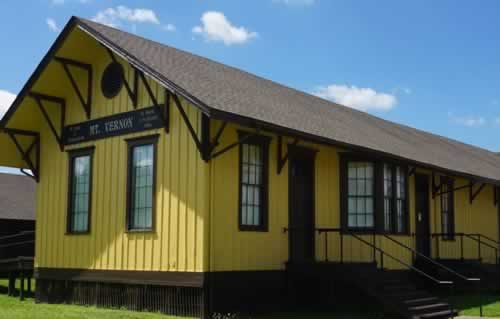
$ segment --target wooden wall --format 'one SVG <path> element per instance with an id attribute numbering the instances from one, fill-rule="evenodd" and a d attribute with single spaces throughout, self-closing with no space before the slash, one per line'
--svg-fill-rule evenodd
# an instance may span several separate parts
<path id="1" fill-rule="evenodd" d="M 95 149 L 94 155 L 91 230 L 89 235 L 66 235 L 67 190 L 68 184 L 68 156 L 66 152 L 61 152 L 46 122 L 41 119 L 41 178 L 37 193 L 37 214 L 36 267 L 53 268 L 73 268 L 111 270 L 190 271 L 205 271 L 204 253 L 205 219 L 208 209 L 207 204 L 208 167 L 202 160 L 183 120 L 172 102 L 169 134 L 160 129 L 103 139 L 66 147 L 65 151 L 93 145 Z M 126 207 L 127 148 L 125 139 L 154 134 L 159 133 L 157 165 L 156 228 L 154 232 L 126 233 L 125 211 Z M 101 73 L 110 61 L 105 49 L 80 31 L 76 30 L 57 55 L 78 59 L 92 63 L 94 74 L 92 119 L 134 110 L 125 87 L 116 98 L 108 99 L 102 96 L 100 86 Z M 67 85 L 68 80 L 61 67 L 53 62 L 35 86 L 35 90 L 43 92 L 50 91 L 54 87 Z M 86 120 L 83 110 L 72 89 L 68 89 L 64 95 L 67 99 L 67 124 L 78 123 Z M 184 107 L 196 130 L 200 131 L 200 112 L 183 101 Z M 140 83 L 139 108 L 154 105 Z M 164 102 L 164 91 L 155 81 L 148 79 L 159 102 Z M 84 73 L 72 69 L 81 88 L 86 89 Z M 128 81 L 132 84 L 133 72 L 125 61 L 119 60 L 125 68 Z M 23 106 L 25 112 L 40 112 L 29 102 Z M 49 105 L 50 114 L 55 120 L 59 116 L 56 107 Z"/>

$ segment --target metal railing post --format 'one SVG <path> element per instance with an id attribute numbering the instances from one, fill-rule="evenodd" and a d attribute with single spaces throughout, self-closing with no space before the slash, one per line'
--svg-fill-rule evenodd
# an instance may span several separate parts
<path id="1" fill-rule="evenodd" d="M 481 281 L 479 281 L 478 284 L 479 301 L 480 315 L 480 317 L 483 317 L 483 301 Z"/>
<path id="2" fill-rule="evenodd" d="M 435 236 L 436 240 L 436 254 L 438 261 L 440 258 L 440 253 L 439 236 Z"/>
<path id="3" fill-rule="evenodd" d="M 343 248 L 344 244 L 343 246 L 343 233 L 344 232 L 340 231 L 340 254 L 341 259 L 340 261 L 342 265 L 343 263 L 344 259 L 343 252 L 344 254 Z"/>
<path id="4" fill-rule="evenodd" d="M 384 255 L 382 250 L 380 250 L 380 255 L 381 265 L 380 269 L 381 267 L 381 270 L 384 270 Z"/>
<path id="5" fill-rule="evenodd" d="M 324 232 L 325 238 L 325 260 L 326 262 L 330 261 L 328 259 L 328 232 Z"/>
<path id="6" fill-rule="evenodd" d="M 464 240 L 464 234 L 460 234 L 461 240 L 461 259 L 463 262 L 464 258 L 464 248 L 463 244 Z"/>
<path id="7" fill-rule="evenodd" d="M 480 264 L 482 264 L 481 251 L 481 245 L 480 234 L 477 235 L 478 245 L 478 259 L 480 262 Z"/>
<path id="8" fill-rule="evenodd" d="M 373 251 L 373 261 L 376 265 L 377 260 L 376 262 L 376 234 L 374 230 L 372 234 Z"/>

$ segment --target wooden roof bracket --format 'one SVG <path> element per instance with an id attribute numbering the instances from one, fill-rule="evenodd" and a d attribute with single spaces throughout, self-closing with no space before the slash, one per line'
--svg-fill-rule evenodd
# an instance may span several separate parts
<path id="1" fill-rule="evenodd" d="M 134 109 L 136 109 L 138 105 L 138 83 L 139 71 L 132 65 L 130 65 L 134 71 L 134 78 L 133 87 L 131 87 L 131 86 L 127 80 L 125 74 L 122 74 L 122 77 L 123 83 L 130 98 L 133 105 Z M 119 63 L 115 55 L 109 48 L 105 47 L 105 48 L 109 55 L 112 61 L 116 63 Z"/>
<path id="2" fill-rule="evenodd" d="M 161 116 L 164 122 L 164 127 L 165 131 L 168 135 L 169 131 L 170 125 L 170 93 L 167 88 L 166 90 L 165 88 L 164 94 L 164 98 L 165 100 L 163 106 L 160 111 Z"/>
<path id="3" fill-rule="evenodd" d="M 202 138 L 200 139 L 197 134 L 191 122 L 190 121 L 188 116 L 183 107 L 181 102 L 179 98 L 176 94 L 172 94 L 173 99 L 176 106 L 192 137 L 203 160 L 207 161 L 206 156 L 206 146 L 202 145 L 205 144 L 202 142 L 204 133 L 202 133 Z M 207 129 L 203 129 L 203 125 L 207 125 L 207 123 L 203 124 L 203 122 L 207 120 L 203 118 L 202 119 L 202 132 Z"/>
<path id="4" fill-rule="evenodd" d="M 470 184 L 466 184 L 466 185 L 459 186 L 447 191 L 442 191 L 436 194 L 436 196 L 439 196 L 450 193 L 463 189 L 471 187 L 470 186 Z"/>
<path id="5" fill-rule="evenodd" d="M 216 147 L 220 145 L 219 144 L 220 137 L 221 137 L 227 125 L 227 121 L 224 121 L 218 129 L 214 138 L 210 145 L 209 155 L 210 154 L 216 149 Z"/>
<path id="6" fill-rule="evenodd" d="M 436 185 L 435 177 L 435 173 L 436 172 L 432 171 L 432 177 L 431 175 L 432 181 L 432 199 L 436 199 L 435 198 L 442 189 L 443 183 L 441 180 L 438 185 L 437 183 Z"/>
<path id="7" fill-rule="evenodd" d="M 74 60 L 57 56 L 53 58 L 59 62 L 62 66 L 73 88 L 76 93 L 79 100 L 86 114 L 88 120 L 91 118 L 92 93 L 93 83 L 93 72 L 92 65 Z M 75 67 L 80 69 L 86 71 L 87 75 L 87 87 L 86 98 L 84 98 L 83 94 L 77 84 L 75 79 L 70 71 L 69 66 Z"/>
<path id="8" fill-rule="evenodd" d="M 481 183 L 481 184 L 478 189 L 474 191 L 474 189 L 473 189 L 476 182 L 471 181 L 469 189 L 469 194 L 470 204 L 472 204 L 474 200 L 480 193 L 484 188 L 486 185 L 486 183 Z"/>
<path id="9" fill-rule="evenodd" d="M 28 95 L 35 100 L 35 101 L 47 122 L 51 131 L 53 134 L 56 140 L 59 145 L 60 150 L 63 151 L 64 148 L 62 134 L 63 136 L 64 125 L 65 123 L 66 105 L 65 99 L 34 92 L 30 92 Z M 60 134 L 57 133 L 57 130 L 55 125 L 51 119 L 47 111 L 44 106 L 43 101 L 55 103 L 60 105 L 61 111 L 61 119 L 59 124 L 60 128 Z"/>
<path id="10" fill-rule="evenodd" d="M 256 127 L 254 133 L 251 133 L 244 136 L 240 138 L 235 142 L 232 143 L 218 151 L 213 153 L 209 155 L 209 160 L 213 159 L 223 154 L 237 146 L 243 143 L 252 137 L 256 136 L 260 134 L 260 127 Z"/>
<path id="11" fill-rule="evenodd" d="M 282 151 L 283 153 L 282 144 L 283 144 L 282 139 L 283 139 L 281 135 L 278 136 L 277 151 L 277 174 L 279 175 L 287 161 L 288 161 L 289 153 L 288 149 L 287 148 L 287 153 L 283 156 Z M 298 138 L 294 138 L 296 139 L 290 144 L 294 146 L 298 144 L 299 140 Z"/>
<path id="12" fill-rule="evenodd" d="M 414 175 L 415 175 L 416 170 L 416 166 L 412 166 L 408 171 L 408 176 L 410 177 Z"/>
<path id="13" fill-rule="evenodd" d="M 3 129 L 15 145 L 22 158 L 26 163 L 33 174 L 27 173 L 24 169 L 20 169 L 22 173 L 28 176 L 33 178 L 37 182 L 39 182 L 40 166 L 40 134 L 37 132 L 20 130 L 16 129 L 3 128 Z M 22 147 L 16 135 L 28 136 L 33 138 L 33 140 L 26 150 Z M 31 156 L 32 152 L 35 152 L 35 162 L 32 161 Z"/>
<path id="14" fill-rule="evenodd" d="M 139 78 L 142 82 L 153 104 L 158 115 L 163 119 L 165 132 L 168 133 L 169 131 L 169 118 L 170 100 L 169 102 L 170 96 L 170 92 L 165 88 L 165 101 L 163 106 L 159 103 L 154 94 L 143 72 L 137 69 L 132 66 L 132 67 L 139 76 Z M 137 95 L 137 90 L 136 93 Z"/>

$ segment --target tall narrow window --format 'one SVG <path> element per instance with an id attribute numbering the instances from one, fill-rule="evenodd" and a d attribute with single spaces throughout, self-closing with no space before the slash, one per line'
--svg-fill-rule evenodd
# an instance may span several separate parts
<path id="1" fill-rule="evenodd" d="M 87 148 L 69 152 L 69 166 L 68 205 L 67 228 L 67 233 L 88 233 L 90 229 L 90 216 L 92 185 L 92 160 L 94 148 Z"/>
<path id="2" fill-rule="evenodd" d="M 454 204 L 453 179 L 445 177 L 441 177 L 442 186 L 441 191 L 441 221 L 443 237 L 444 239 L 453 240 L 454 238 L 455 227 L 454 222 Z"/>
<path id="3" fill-rule="evenodd" d="M 268 196 L 267 192 L 268 174 L 268 156 L 269 138 L 261 136 L 257 136 L 246 139 L 246 141 L 240 145 L 240 183 L 239 191 L 240 195 L 239 224 L 240 230 L 248 230 L 263 231 L 267 230 L 267 224 Z"/>
<path id="4" fill-rule="evenodd" d="M 349 228 L 374 228 L 374 163 L 370 162 L 363 162 L 351 161 L 347 163 L 347 182 L 348 186 L 347 199 L 347 224 Z"/>
<path id="5" fill-rule="evenodd" d="M 403 233 L 407 232 L 408 219 L 407 200 L 406 188 L 407 186 L 406 170 L 400 166 L 396 166 L 395 171 L 395 183 L 396 187 L 395 198 L 396 203 L 395 207 L 396 213 L 396 233 Z"/>
<path id="6" fill-rule="evenodd" d="M 128 140 L 128 196 L 127 219 L 128 229 L 134 231 L 148 231 L 153 230 L 154 226 L 156 172 L 156 148 L 158 135 L 150 137 Z"/>
<path id="7" fill-rule="evenodd" d="M 392 170 L 392 166 L 388 164 L 384 164 L 384 230 L 387 232 L 392 232 L 394 228 L 393 225 L 394 218 L 393 213 L 393 190 L 392 183 L 393 185 Z"/>
<path id="8" fill-rule="evenodd" d="M 408 226 L 407 191 L 407 185 L 406 168 L 400 166 L 383 163 L 384 187 L 384 231 L 392 233 L 406 233 Z"/>

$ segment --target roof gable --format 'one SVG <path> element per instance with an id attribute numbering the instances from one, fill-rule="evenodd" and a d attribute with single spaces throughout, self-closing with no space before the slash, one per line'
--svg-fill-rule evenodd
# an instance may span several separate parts
<path id="1" fill-rule="evenodd" d="M 81 20 L 82 24 L 92 32 L 119 47 L 128 54 L 173 83 L 181 90 L 196 98 L 201 104 L 216 110 L 302 132 L 332 141 L 394 156 L 433 167 L 485 178 L 500 182 L 500 159 L 493 153 L 486 150 L 409 127 L 387 121 L 360 111 L 345 107 L 306 93 L 298 91 L 226 65 L 112 28 L 86 20 Z"/>
<path id="2" fill-rule="evenodd" d="M 24 88 L 3 120 L 1 124 L 5 125 L 16 106 L 28 90 L 36 74 L 41 72 L 44 63 L 57 48 L 71 30 L 76 26 L 172 91 L 180 95 L 206 113 L 213 116 L 230 115 L 255 123 L 266 124 L 276 128 L 303 135 L 315 140 L 370 152 L 405 160 L 413 164 L 480 179 L 500 185 L 500 158 L 490 151 L 381 119 L 363 112 L 352 109 L 285 86 L 232 67 L 109 27 L 90 21 L 73 17 L 67 25 Z"/>

